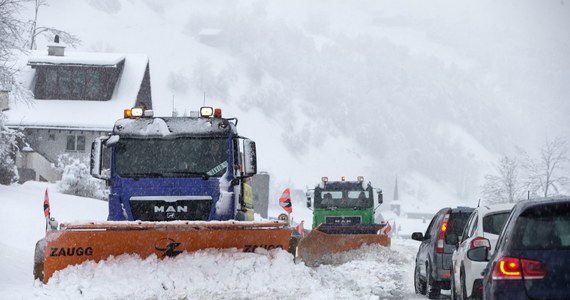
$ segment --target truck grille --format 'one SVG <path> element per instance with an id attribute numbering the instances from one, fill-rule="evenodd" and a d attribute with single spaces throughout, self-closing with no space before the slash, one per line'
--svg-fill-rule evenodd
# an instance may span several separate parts
<path id="1" fill-rule="evenodd" d="M 130 204 L 131 210 L 134 220 L 149 221 L 163 221 L 186 220 L 208 220 L 212 202 L 211 196 L 136 196 L 130 198 Z"/>
<path id="2" fill-rule="evenodd" d="M 361 222 L 361 217 L 359 216 L 352 216 L 348 217 L 338 216 L 329 216 L 331 217 L 326 217 L 325 222 L 325 224 L 330 225 L 347 225 L 360 224 Z"/>

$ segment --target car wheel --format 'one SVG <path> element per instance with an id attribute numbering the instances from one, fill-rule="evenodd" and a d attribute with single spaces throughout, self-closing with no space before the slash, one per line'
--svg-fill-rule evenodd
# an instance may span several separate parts
<path id="1" fill-rule="evenodd" d="M 414 285 L 416 294 L 426 295 L 426 287 L 425 282 L 421 280 L 419 272 L 419 267 L 416 266 L 414 274 Z"/>
<path id="2" fill-rule="evenodd" d="M 426 289 L 427 295 L 429 299 L 436 299 L 441 293 L 441 289 L 435 286 L 435 283 L 431 275 L 431 268 L 428 263 L 426 278 Z"/>

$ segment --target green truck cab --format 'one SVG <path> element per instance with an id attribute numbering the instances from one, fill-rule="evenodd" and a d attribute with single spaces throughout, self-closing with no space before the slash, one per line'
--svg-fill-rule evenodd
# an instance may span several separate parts
<path id="1" fill-rule="evenodd" d="M 321 183 L 317 185 L 314 189 L 307 191 L 307 207 L 312 208 L 313 212 L 313 219 L 312 228 L 317 228 L 320 224 L 347 226 L 351 225 L 370 224 L 375 224 L 375 204 L 381 204 L 383 200 L 382 190 L 373 188 L 370 182 L 365 185 L 363 176 L 359 176 L 356 181 L 346 181 L 346 177 L 343 176 L 341 181 L 329 181 L 327 177 L 323 177 Z"/>

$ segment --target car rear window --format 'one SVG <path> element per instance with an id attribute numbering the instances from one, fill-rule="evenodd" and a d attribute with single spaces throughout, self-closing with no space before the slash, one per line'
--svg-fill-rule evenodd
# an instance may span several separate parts
<path id="1" fill-rule="evenodd" d="M 454 233 L 459 237 L 460 237 L 471 213 L 472 212 L 458 212 L 454 213 L 451 213 L 448 223 L 448 227 L 447 230 L 446 235 L 450 233 Z"/>
<path id="2" fill-rule="evenodd" d="M 515 237 L 514 244 L 517 249 L 557 249 L 570 247 L 570 203 L 558 203 L 529 208 L 520 215 L 515 224 Z"/>
<path id="3" fill-rule="evenodd" d="M 509 216 L 510 212 L 503 212 L 499 213 L 496 213 L 487 215 L 483 217 L 483 230 L 485 233 L 496 234 L 494 235 L 499 235 L 505 223 Z"/>

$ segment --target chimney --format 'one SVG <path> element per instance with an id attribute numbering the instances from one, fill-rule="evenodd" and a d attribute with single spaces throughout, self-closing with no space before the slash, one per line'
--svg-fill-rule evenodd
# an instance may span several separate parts
<path id="1" fill-rule="evenodd" d="M 55 35 L 54 40 L 54 42 L 48 45 L 48 56 L 64 56 L 65 45 L 59 43 L 59 35 Z"/>

